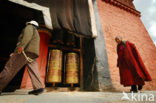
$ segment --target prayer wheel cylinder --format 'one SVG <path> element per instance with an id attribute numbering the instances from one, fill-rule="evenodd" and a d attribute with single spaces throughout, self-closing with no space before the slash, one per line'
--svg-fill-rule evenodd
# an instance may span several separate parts
<path id="1" fill-rule="evenodd" d="M 49 66 L 47 80 L 48 83 L 60 83 L 62 80 L 62 51 L 57 49 L 52 49 L 54 50 L 50 50 L 50 55 Z"/>
<path id="2" fill-rule="evenodd" d="M 78 63 L 79 65 L 78 58 L 78 54 L 76 53 L 67 53 L 66 58 L 66 83 L 69 84 L 78 84 L 79 82 L 79 77 L 78 73 L 79 71 L 78 66 L 79 68 Z"/>

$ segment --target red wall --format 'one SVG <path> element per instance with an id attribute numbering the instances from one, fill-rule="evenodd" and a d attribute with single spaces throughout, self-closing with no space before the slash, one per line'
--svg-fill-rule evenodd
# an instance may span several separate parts
<path id="1" fill-rule="evenodd" d="M 129 86 L 128 88 L 125 88 L 121 85 L 120 84 L 119 69 L 116 67 L 117 61 L 116 47 L 116 43 L 114 40 L 114 38 L 118 35 L 122 36 L 124 40 L 128 40 L 134 43 L 136 46 L 147 68 L 153 79 L 153 81 L 151 82 L 146 83 L 146 84 L 144 87 L 145 90 L 156 90 L 156 48 L 150 37 L 140 18 L 141 17 L 135 16 L 135 15 L 117 7 L 105 2 L 101 0 L 97 0 L 100 17 L 103 28 L 104 36 L 105 39 L 108 56 L 108 59 L 111 76 L 113 87 L 117 90 L 121 90 L 121 91 L 125 90 L 129 90 Z"/>

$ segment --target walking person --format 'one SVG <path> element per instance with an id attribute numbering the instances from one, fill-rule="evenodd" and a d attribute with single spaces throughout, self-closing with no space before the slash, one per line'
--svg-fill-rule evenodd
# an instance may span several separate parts
<path id="1" fill-rule="evenodd" d="M 141 58 L 141 57 L 134 44 L 128 41 L 122 41 L 122 38 L 119 36 L 118 35 L 115 39 L 115 40 L 117 43 L 117 52 L 118 56 L 117 63 L 117 67 L 119 67 L 120 79 L 120 83 L 126 87 L 127 86 L 131 86 L 131 90 L 129 91 L 133 92 L 137 92 L 137 91 L 142 89 L 143 87 L 144 84 L 145 86 L 145 81 L 150 81 L 152 80 L 151 77 L 148 72 Z"/>
<path id="2" fill-rule="evenodd" d="M 44 91 L 38 71 L 38 65 L 36 61 L 39 55 L 39 48 L 40 38 L 39 34 L 37 30 L 38 25 L 39 26 L 37 22 L 32 20 L 33 21 L 27 22 L 26 26 L 21 33 L 18 39 L 18 41 L 17 46 L 15 50 L 10 56 L 10 57 L 3 70 L 0 74 L 0 95 L 2 91 L 7 85 L 14 77 L 20 70 L 22 67 L 26 65 L 28 68 L 28 72 L 32 82 L 33 88 L 34 90 L 31 91 L 27 94 L 33 94 L 37 95 L 43 92 Z"/>

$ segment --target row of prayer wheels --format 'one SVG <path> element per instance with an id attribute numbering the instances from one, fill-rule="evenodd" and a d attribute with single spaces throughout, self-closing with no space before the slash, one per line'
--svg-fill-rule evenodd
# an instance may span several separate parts
<path id="1" fill-rule="evenodd" d="M 54 50 L 50 50 L 50 56 L 48 69 L 47 76 L 47 83 L 52 83 L 54 87 L 55 85 L 55 83 L 61 83 L 62 81 L 62 75 L 63 59 L 63 53 L 62 51 L 57 49 L 52 49 Z M 72 87 L 74 83 L 75 84 L 78 84 L 79 82 L 79 61 L 78 54 L 73 52 L 69 52 L 71 53 L 66 53 L 65 56 L 65 67 L 64 65 L 65 73 L 65 83 L 67 84 L 71 84 Z"/>

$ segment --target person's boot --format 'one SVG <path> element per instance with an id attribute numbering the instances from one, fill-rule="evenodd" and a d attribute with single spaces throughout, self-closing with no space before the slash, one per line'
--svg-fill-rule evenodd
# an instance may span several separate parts
<path id="1" fill-rule="evenodd" d="M 142 85 L 138 85 L 138 90 L 142 90 L 143 86 Z"/>
<path id="2" fill-rule="evenodd" d="M 131 88 L 130 92 L 132 92 L 137 93 L 138 91 L 137 90 L 137 86 L 136 85 L 132 85 Z"/>
<path id="3" fill-rule="evenodd" d="M 29 94 L 38 95 L 44 92 L 44 88 L 40 88 L 40 89 L 33 90 L 27 93 Z"/>

